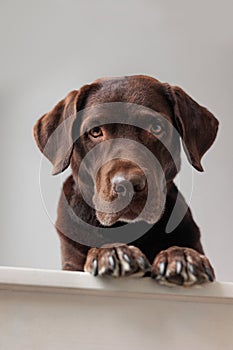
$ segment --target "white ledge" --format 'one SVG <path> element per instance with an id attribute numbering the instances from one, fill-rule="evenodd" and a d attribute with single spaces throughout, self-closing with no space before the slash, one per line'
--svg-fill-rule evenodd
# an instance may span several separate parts
<path id="1" fill-rule="evenodd" d="M 233 283 L 221 282 L 216 282 L 188 288 L 180 287 L 166 287 L 158 285 L 155 281 L 149 278 L 137 278 L 131 277 L 115 279 L 116 278 L 105 278 L 95 277 L 83 272 L 74 272 L 54 270 L 47 270 L 26 268 L 0 267 L 0 290 L 29 291 L 69 294 L 77 294 L 107 296 L 130 297 L 166 299 L 186 301 L 204 302 L 211 303 L 233 303 Z"/>
<path id="2" fill-rule="evenodd" d="M 169 349 L 178 350 L 185 348 L 192 350 L 202 349 L 209 350 L 232 350 L 233 290 L 233 284 L 216 282 L 197 287 L 186 288 L 178 287 L 171 288 L 159 286 L 156 282 L 149 278 L 96 278 L 86 273 L 76 272 L 31 269 L 25 268 L 0 267 L 0 348 L 6 350 L 54 349 L 59 350 L 67 349 L 72 350 L 80 349 L 85 350 L 99 349 L 104 350 L 126 350 L 156 349 L 165 350 Z"/>

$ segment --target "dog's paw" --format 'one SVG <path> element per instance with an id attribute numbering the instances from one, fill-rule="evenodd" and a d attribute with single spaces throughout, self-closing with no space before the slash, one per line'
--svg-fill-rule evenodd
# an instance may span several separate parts
<path id="1" fill-rule="evenodd" d="M 190 286 L 196 284 L 201 284 L 205 282 L 213 282 L 215 278 L 214 271 L 208 259 L 203 255 L 192 249 L 173 246 L 166 250 L 160 252 L 156 257 L 152 265 L 151 273 L 151 277 L 156 279 L 160 284 L 171 285 L 177 285 Z"/>
<path id="2" fill-rule="evenodd" d="M 143 253 L 137 248 L 133 246 L 121 245 L 119 245 L 112 247 L 93 248 L 89 250 L 84 268 L 84 271 L 92 274 L 95 276 L 111 276 L 116 277 L 134 275 L 139 276 L 143 276 L 149 271 L 151 267 L 149 262 Z"/>

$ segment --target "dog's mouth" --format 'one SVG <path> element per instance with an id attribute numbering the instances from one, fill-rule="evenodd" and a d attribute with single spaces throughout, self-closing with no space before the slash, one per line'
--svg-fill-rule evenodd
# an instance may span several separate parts
<path id="1" fill-rule="evenodd" d="M 141 198 L 140 200 L 134 199 L 127 205 L 122 209 L 118 211 L 116 211 L 116 207 L 115 206 L 115 211 L 113 206 L 113 210 L 111 213 L 110 205 L 107 211 L 96 210 L 96 216 L 100 223 L 105 226 L 110 226 L 114 224 L 118 221 L 129 222 L 134 222 L 139 220 L 139 217 L 145 205 L 146 199 L 147 198 Z M 95 199 L 94 202 L 96 203 Z"/>
<path id="2" fill-rule="evenodd" d="M 163 213 L 164 207 L 164 202 L 162 205 L 161 201 L 158 205 L 154 206 L 154 208 L 151 207 L 151 210 L 143 210 L 144 208 L 143 207 L 141 211 L 136 208 L 130 205 L 123 210 L 116 213 L 108 213 L 96 210 L 96 216 L 99 222 L 104 226 L 111 226 L 115 224 L 115 223 L 119 221 L 128 223 L 132 223 L 140 221 L 148 222 L 146 223 L 151 224 L 155 224 L 161 217 Z"/>

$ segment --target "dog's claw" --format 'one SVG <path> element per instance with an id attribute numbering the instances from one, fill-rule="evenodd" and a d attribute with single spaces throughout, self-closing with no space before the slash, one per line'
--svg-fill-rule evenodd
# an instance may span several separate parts
<path id="1" fill-rule="evenodd" d="M 142 256 L 141 255 L 138 259 L 138 262 L 141 268 L 145 270 L 148 270 L 150 266 L 149 265 L 145 258 Z"/>
<path id="2" fill-rule="evenodd" d="M 195 273 L 194 265 L 190 263 L 187 264 L 189 270 L 192 274 L 196 274 Z"/>
<path id="3" fill-rule="evenodd" d="M 115 261 L 113 257 L 113 256 L 110 255 L 108 258 L 109 264 L 111 269 L 114 270 L 115 268 Z"/>
<path id="4" fill-rule="evenodd" d="M 92 272 L 94 276 L 97 276 L 98 274 L 98 264 L 97 259 L 94 259 L 92 264 L 93 268 L 93 272 Z"/>
<path id="5" fill-rule="evenodd" d="M 176 266 L 176 273 L 179 275 L 181 273 L 183 266 L 181 261 L 177 261 Z"/>
<path id="6" fill-rule="evenodd" d="M 159 272 L 162 277 L 165 273 L 165 262 L 160 262 L 159 267 Z"/>
<path id="7" fill-rule="evenodd" d="M 205 269 L 205 271 L 211 283 L 212 281 L 213 283 L 214 279 L 215 279 L 213 274 L 210 268 L 206 266 Z"/>
<path id="8" fill-rule="evenodd" d="M 131 264 L 132 261 L 128 254 L 124 253 L 123 256 L 124 260 L 129 264 Z"/>

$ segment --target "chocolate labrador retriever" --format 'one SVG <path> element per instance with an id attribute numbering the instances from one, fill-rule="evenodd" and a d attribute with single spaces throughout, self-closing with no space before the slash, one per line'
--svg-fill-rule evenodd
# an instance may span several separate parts
<path id="1" fill-rule="evenodd" d="M 201 158 L 214 142 L 218 127 L 218 121 L 208 110 L 197 103 L 180 88 L 159 81 L 151 77 L 139 75 L 116 78 L 102 78 L 77 90 L 71 92 L 50 111 L 39 119 L 34 127 L 34 135 L 38 147 L 53 164 L 53 174 L 59 174 L 71 165 L 72 173 L 64 183 L 59 203 L 56 226 L 61 242 L 62 266 L 64 270 L 86 271 L 101 276 L 149 275 L 161 284 L 192 285 L 215 280 L 214 271 L 203 250 L 200 240 L 200 232 L 185 201 L 173 181 L 180 168 L 180 138 L 189 161 L 195 169 L 202 172 Z"/>

